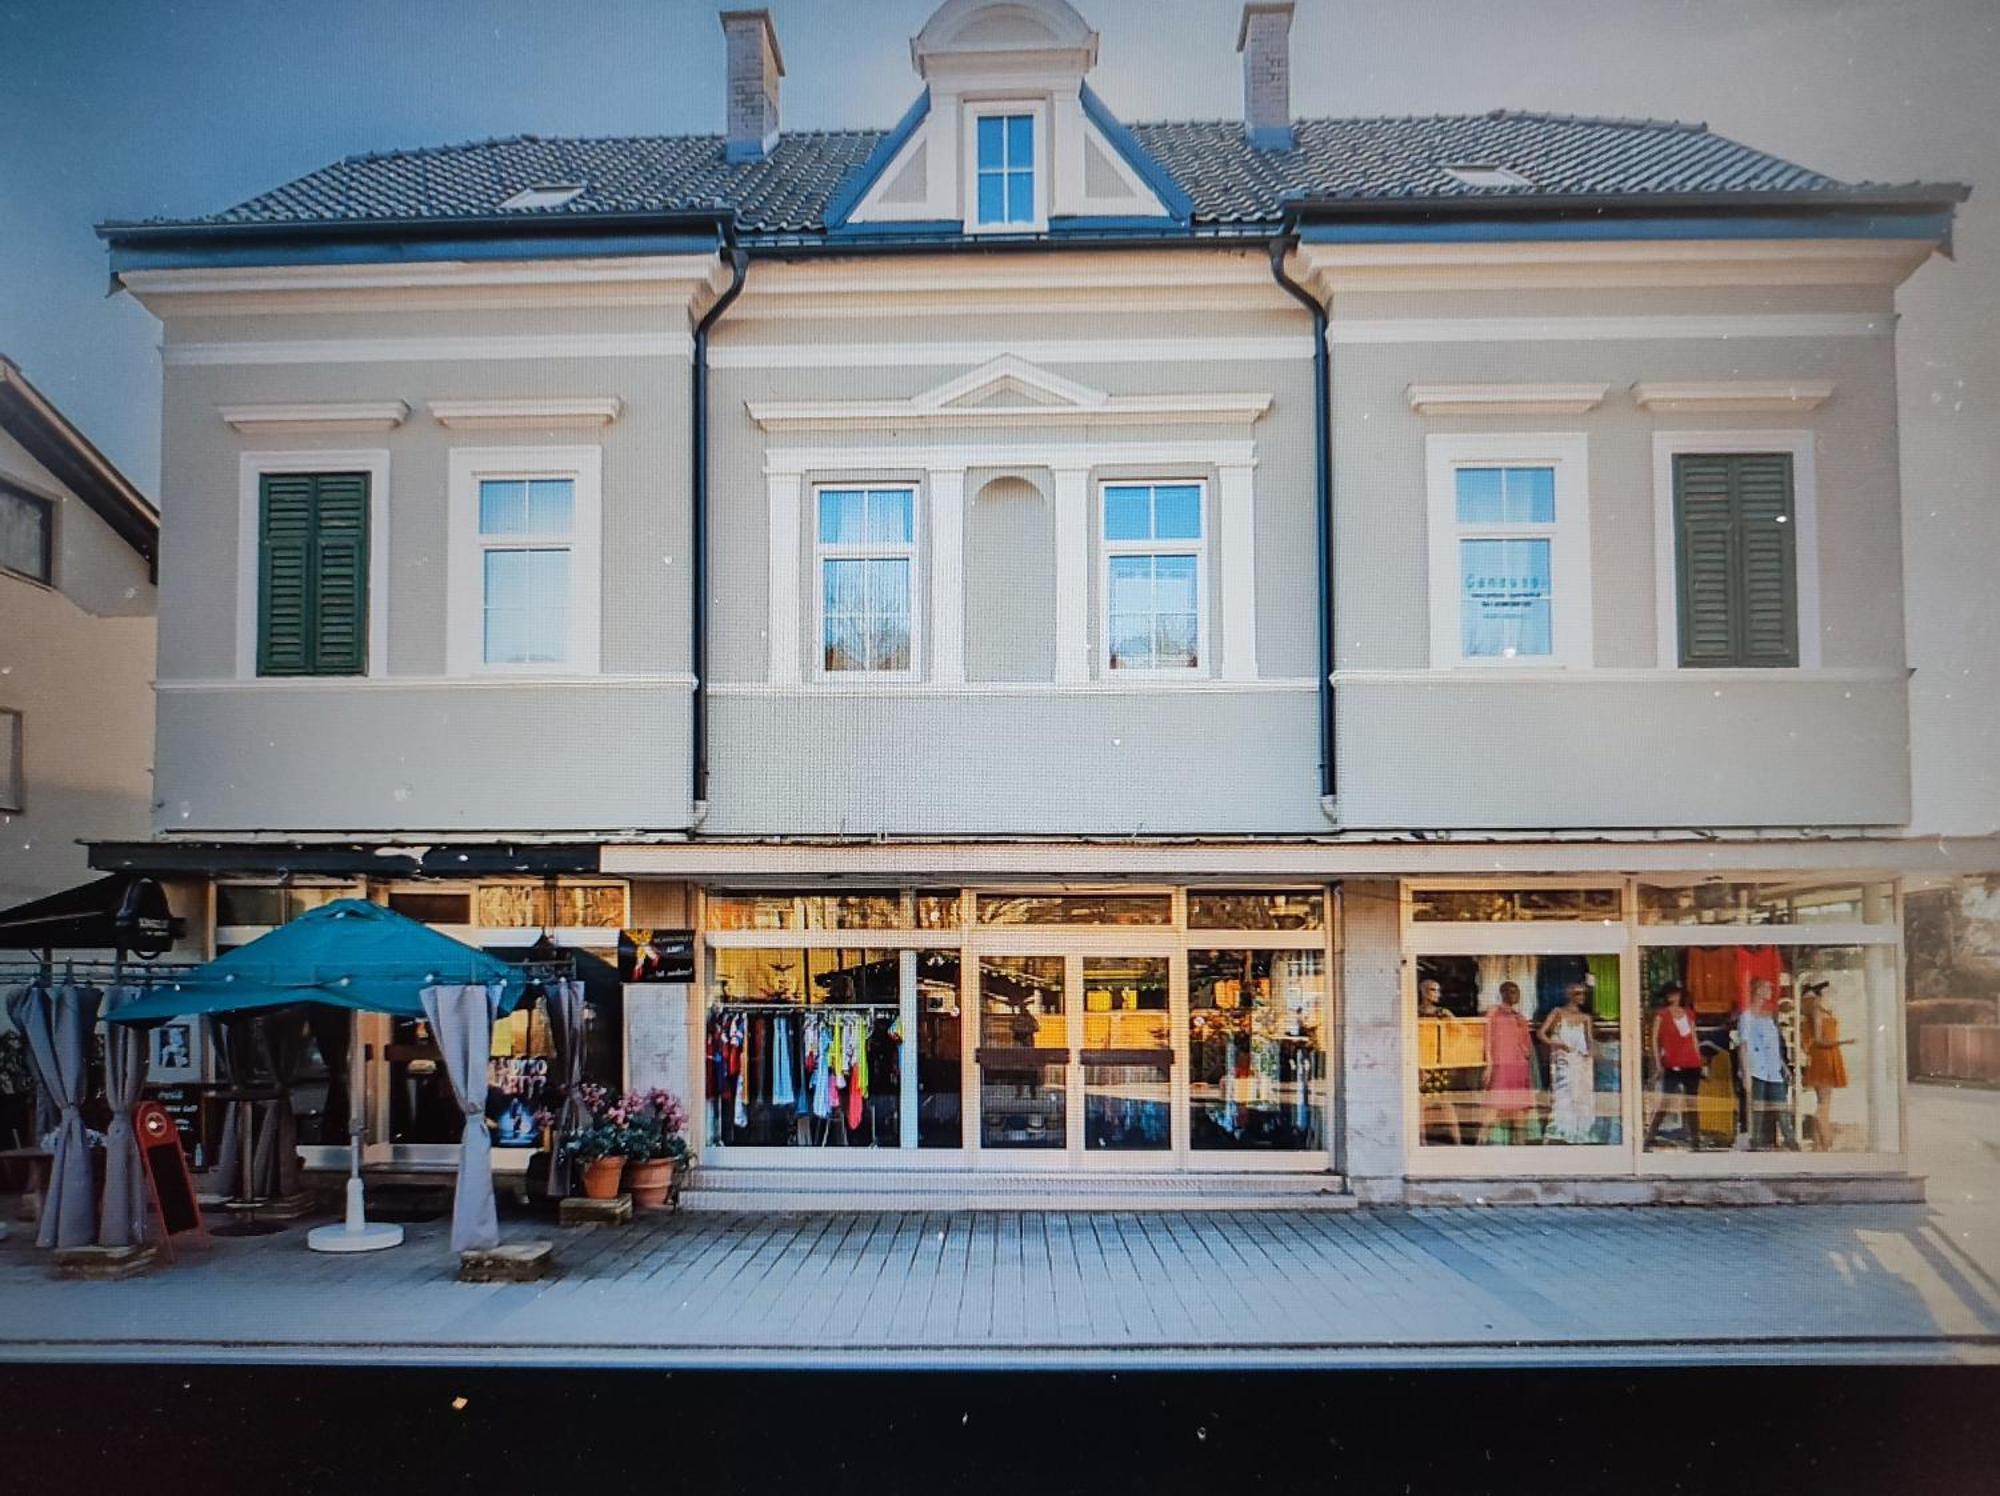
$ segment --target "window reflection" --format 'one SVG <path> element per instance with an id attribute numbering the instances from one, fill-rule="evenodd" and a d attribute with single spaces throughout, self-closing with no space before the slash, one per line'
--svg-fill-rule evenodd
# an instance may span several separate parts
<path id="1" fill-rule="evenodd" d="M 1138 958 L 1086 958 L 1083 963 L 1084 1095 L 1085 1146 L 1092 1149 L 1155 1150 L 1171 1147 L 1170 1100 L 1172 1049 L 1168 995 L 1168 960 L 1163 957 Z"/>
<path id="2" fill-rule="evenodd" d="M 1324 996 L 1323 957 L 1316 951 L 1197 950 L 1189 952 L 1191 1146 L 1198 1150 L 1262 1149 L 1309 1150 L 1324 1148 L 1320 1113 L 1323 1105 L 1324 1061 L 1319 1030 Z"/>
<path id="3" fill-rule="evenodd" d="M 1063 957 L 1016 957 L 990 956 L 979 961 L 981 1146 L 991 1148 L 1060 1150 L 1067 1146 L 1065 1068 L 1068 1060 Z"/>

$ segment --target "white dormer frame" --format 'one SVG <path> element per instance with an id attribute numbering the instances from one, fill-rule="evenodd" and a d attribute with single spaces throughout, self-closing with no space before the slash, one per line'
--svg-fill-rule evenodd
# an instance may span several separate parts
<path id="1" fill-rule="evenodd" d="M 1048 228 L 1052 192 L 1051 115 L 1046 98 L 966 101 L 962 111 L 960 181 L 963 226 L 967 234 L 1014 234 L 1045 233 Z M 984 224 L 978 217 L 978 124 L 984 118 L 1028 115 L 1033 122 L 1033 215 L 1029 222 L 1004 221 Z"/>

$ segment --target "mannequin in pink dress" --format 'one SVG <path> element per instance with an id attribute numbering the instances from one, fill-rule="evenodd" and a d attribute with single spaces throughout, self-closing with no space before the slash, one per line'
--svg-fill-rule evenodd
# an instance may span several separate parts
<path id="1" fill-rule="evenodd" d="M 1499 987 L 1501 1001 L 1486 1016 L 1486 1065 L 1483 1083 L 1487 1107 L 1481 1130 L 1481 1143 L 1493 1143 L 1496 1127 L 1506 1128 L 1506 1142 L 1526 1143 L 1536 1108 L 1531 1069 L 1533 1052 L 1530 1021 L 1521 1011 L 1522 994 L 1517 983 L 1508 980 Z"/>

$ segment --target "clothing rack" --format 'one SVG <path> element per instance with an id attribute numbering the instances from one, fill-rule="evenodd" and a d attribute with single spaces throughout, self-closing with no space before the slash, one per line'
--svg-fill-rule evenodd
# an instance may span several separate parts
<path id="1" fill-rule="evenodd" d="M 900 1003 L 810 1003 L 765 1001 L 761 1002 L 732 1002 L 711 1004 L 711 1011 L 741 1013 L 823 1012 L 899 1012 Z"/>
<path id="2" fill-rule="evenodd" d="M 135 960 L 123 962 L 93 958 L 72 960 L 66 957 L 48 962 L 0 962 L 0 985 L 77 980 L 96 985 L 105 982 L 144 984 L 183 977 L 197 968 L 195 963 L 164 963 Z"/>

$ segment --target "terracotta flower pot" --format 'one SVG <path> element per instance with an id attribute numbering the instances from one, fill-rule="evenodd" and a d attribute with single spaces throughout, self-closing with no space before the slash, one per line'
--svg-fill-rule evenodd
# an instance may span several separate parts
<path id="1" fill-rule="evenodd" d="M 620 1193 L 620 1182 L 627 1161 L 622 1156 L 612 1155 L 588 1161 L 584 1166 L 582 1178 L 583 1196 L 590 1199 L 613 1199 Z"/>
<path id="2" fill-rule="evenodd" d="M 674 1161 L 670 1159 L 657 1159 L 641 1162 L 630 1162 L 627 1169 L 627 1186 L 636 1209 L 657 1209 L 663 1207 L 670 1193 L 674 1172 Z"/>

